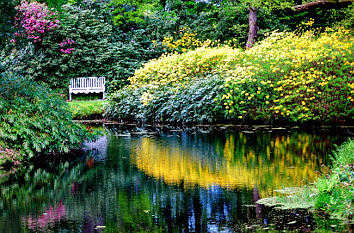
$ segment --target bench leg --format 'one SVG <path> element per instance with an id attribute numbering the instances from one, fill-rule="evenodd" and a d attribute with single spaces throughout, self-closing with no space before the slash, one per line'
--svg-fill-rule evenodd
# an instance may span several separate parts
<path id="1" fill-rule="evenodd" d="M 69 101 L 72 101 L 72 95 L 71 97 L 72 93 L 69 93 Z"/>
<path id="2" fill-rule="evenodd" d="M 105 99 L 105 92 L 103 92 L 103 99 Z"/>

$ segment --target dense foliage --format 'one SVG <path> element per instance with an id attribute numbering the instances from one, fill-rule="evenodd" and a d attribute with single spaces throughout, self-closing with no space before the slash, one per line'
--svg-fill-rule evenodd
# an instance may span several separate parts
<path id="1" fill-rule="evenodd" d="M 72 122 L 71 116 L 67 105 L 59 95 L 43 87 L 39 86 L 36 82 L 30 81 L 22 77 L 8 74 L 2 74 L 0 78 L 0 147 L 14 150 L 28 158 L 40 154 L 54 154 L 67 153 L 72 148 L 79 147 L 84 140 L 90 138 L 89 132 L 81 126 Z"/>
<path id="2" fill-rule="evenodd" d="M 153 35 L 155 40 L 161 40 L 165 37 L 173 36 L 176 40 L 178 36 L 177 32 L 184 28 L 189 27 L 198 34 L 198 38 L 202 40 L 208 39 L 225 41 L 231 38 L 237 38 L 238 46 L 244 46 L 247 40 L 248 34 L 248 15 L 249 7 L 255 7 L 257 10 L 258 20 L 257 20 L 259 39 L 263 39 L 267 32 L 277 29 L 280 30 L 294 30 L 298 24 L 311 18 L 315 17 L 316 22 L 314 27 L 324 27 L 336 24 L 348 15 L 353 14 L 347 9 L 319 9 L 303 12 L 294 12 L 291 7 L 308 1 L 280 0 L 282 1 L 262 0 L 246 0 L 240 1 L 218 0 L 201 1 L 179 0 L 167 0 L 163 1 L 155 0 L 133 0 L 129 1 L 119 0 L 113 0 L 111 4 L 113 7 L 113 19 L 116 25 L 126 32 L 132 28 L 144 28 Z"/>
<path id="3" fill-rule="evenodd" d="M 315 208 L 317 209 L 324 210 L 338 217 L 342 217 L 352 219 L 354 210 L 352 200 L 353 202 L 354 190 L 353 184 L 354 154 L 354 140 L 352 139 L 337 148 L 334 154 L 334 163 L 330 173 L 326 176 L 319 178 L 315 183 L 318 193 L 315 199 Z"/>
<path id="4" fill-rule="evenodd" d="M 15 13 L 15 8 L 16 4 L 20 1 L 13 0 L 9 1 L 5 0 L 1 0 L 0 3 L 0 39 L 1 37 L 0 44 L 0 52 L 7 44 L 13 36 L 14 30 L 13 26 Z M 1 66 L 0 69 L 1 71 Z"/>
<path id="5" fill-rule="evenodd" d="M 113 95 L 111 99 L 112 103 L 107 112 L 108 117 L 127 119 L 132 116 L 151 114 L 145 119 L 170 121 L 174 118 L 157 117 L 162 102 L 169 102 L 161 96 L 161 90 L 173 93 L 183 99 L 185 92 L 175 90 L 183 87 L 187 89 L 200 85 L 200 80 L 213 76 L 218 76 L 221 83 L 216 98 L 207 105 L 201 99 L 193 98 L 194 104 L 198 106 L 209 106 L 203 109 L 205 114 L 223 106 L 224 119 L 238 119 L 270 121 L 272 119 L 289 122 L 329 122 L 350 121 L 353 116 L 353 98 L 352 69 L 354 60 L 352 55 L 354 46 L 351 31 L 343 29 L 329 30 L 317 36 L 314 30 L 301 33 L 274 33 L 253 48 L 245 51 L 228 47 L 208 48 L 204 47 L 182 54 L 172 53 L 151 61 L 135 72 L 134 76 L 130 78 L 131 85 Z M 188 110 L 186 104 L 168 108 L 172 115 L 177 114 Z M 218 119 L 200 119 L 191 120 L 195 122 L 206 121 L 212 122 Z M 153 105 L 153 111 L 147 111 L 145 106 Z M 134 104 L 129 113 L 127 102 Z M 210 88 L 217 86 L 218 82 L 214 82 Z M 125 105 L 117 108 L 117 104 Z"/>
<path id="6" fill-rule="evenodd" d="M 124 33 L 113 26 L 110 13 L 105 2 L 97 1 L 87 1 L 80 3 L 62 5 L 60 18 L 54 18 L 52 23 L 47 15 L 54 17 L 59 13 L 49 11 L 46 5 L 34 2 L 30 3 L 24 2 L 18 8 L 17 18 L 20 31 L 15 33 L 16 38 L 12 40 L 12 49 L 10 54 L 4 57 L 3 65 L 6 70 L 15 72 L 34 80 L 48 85 L 53 88 L 61 88 L 66 91 L 69 79 L 73 77 L 105 76 L 111 83 L 112 88 L 124 85 L 127 78 L 133 75 L 134 71 L 142 63 L 152 58 L 158 57 L 164 50 L 160 47 L 153 47 L 152 39 L 146 36 L 146 32 L 142 29 Z M 28 38 L 27 43 L 23 43 L 23 37 Z M 22 43 L 18 42 L 21 37 Z M 36 25 L 45 25 L 39 27 Z"/>
<path id="7" fill-rule="evenodd" d="M 151 85 L 143 86 L 139 88 L 125 88 L 121 90 L 109 97 L 109 103 L 105 112 L 105 116 L 113 119 L 132 120 L 138 121 L 179 122 L 191 123 L 196 122 L 211 122 L 222 119 L 222 107 L 215 104 L 215 99 L 220 93 L 223 80 L 216 76 L 203 79 L 196 80 L 186 87 L 181 85 L 176 85 L 172 87 L 163 86 L 151 89 Z"/>
<path id="8" fill-rule="evenodd" d="M 192 1 L 170 0 L 166 1 L 148 0 L 130 1 L 112 0 L 63 0 L 19 1 L 0 2 L 3 11 L 0 17 L 1 23 L 0 33 L 5 40 L 0 41 L 0 48 L 6 48 L 1 55 L 1 65 L 2 69 L 15 72 L 32 79 L 48 85 L 53 88 L 60 88 L 64 94 L 70 78 L 81 76 L 105 76 L 108 81 L 108 88 L 110 92 L 118 89 L 127 84 L 127 78 L 133 75 L 135 70 L 151 59 L 159 57 L 163 52 L 175 51 L 182 52 L 187 51 L 182 43 L 199 42 L 195 44 L 189 44 L 190 49 L 204 43 L 232 41 L 232 45 L 238 47 L 244 47 L 248 34 L 248 9 L 251 3 L 257 7 L 258 19 L 258 38 L 262 40 L 271 30 L 294 30 L 296 25 L 314 16 L 314 27 L 322 26 L 329 26 L 345 18 L 344 26 L 351 27 L 353 20 L 351 8 L 334 10 L 322 9 L 309 12 L 297 13 L 285 8 L 302 1 L 282 0 L 280 5 L 267 1 Z M 184 41 L 187 34 L 194 36 L 194 41 Z M 13 25 L 14 19 L 17 26 L 13 27 L 7 25 Z M 15 19 L 15 4 L 17 10 Z"/>
<path id="9" fill-rule="evenodd" d="M 101 37 L 100 32 L 110 37 L 112 29 L 109 24 L 105 23 L 102 19 L 102 13 L 98 17 L 93 15 L 93 9 L 83 9 L 69 5 L 67 7 L 67 18 L 65 22 L 62 21 L 58 22 L 59 26 L 55 30 L 44 33 L 41 43 L 30 44 L 23 48 L 15 47 L 12 52 L 7 58 L 7 69 L 21 74 L 37 81 L 48 83 L 51 87 L 62 87 L 67 85 L 69 77 L 76 77 L 77 75 L 94 73 L 107 61 L 107 56 L 101 53 L 108 50 L 107 38 Z M 98 60 L 96 54 L 101 55 Z"/>

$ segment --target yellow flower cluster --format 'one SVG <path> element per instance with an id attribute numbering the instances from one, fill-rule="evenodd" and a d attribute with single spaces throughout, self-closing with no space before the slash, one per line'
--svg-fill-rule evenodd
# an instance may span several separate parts
<path id="1" fill-rule="evenodd" d="M 175 40 L 173 36 L 167 37 L 165 37 L 161 43 L 161 45 L 167 48 L 171 51 L 187 52 L 187 51 L 195 49 L 199 47 L 211 47 L 215 46 L 219 44 L 219 41 L 212 41 L 208 39 L 209 40 L 202 41 L 197 38 L 197 33 L 192 31 L 188 28 L 184 29 L 183 29 L 179 32 L 180 38 L 176 40 Z M 154 46 L 156 46 L 158 42 L 154 41 L 153 42 Z"/>
<path id="2" fill-rule="evenodd" d="M 354 61 L 352 54 L 354 47 L 354 41 L 350 31 L 343 29 L 329 30 L 317 37 L 313 31 L 307 31 L 300 35 L 293 33 L 281 33 L 275 32 L 257 46 L 240 54 L 236 59 L 226 64 L 229 76 L 226 80 L 226 93 L 221 96 L 221 104 L 225 106 L 226 111 L 230 116 L 242 118 L 252 110 L 264 111 L 264 114 L 272 114 L 281 117 L 293 117 L 293 120 L 316 120 L 325 118 L 328 110 L 336 105 L 337 108 L 348 108 L 349 102 L 353 102 L 353 80 L 352 76 Z M 264 109 L 269 103 L 268 97 L 271 96 L 271 108 Z M 343 98 L 349 100 L 342 102 Z M 244 110 L 247 110 L 245 115 Z"/>
<path id="3" fill-rule="evenodd" d="M 241 52 L 239 50 L 226 47 L 210 48 L 202 47 L 195 50 L 180 54 L 176 53 L 178 52 L 162 55 L 159 59 L 154 59 L 147 63 L 141 68 L 136 71 L 133 77 L 129 78 L 131 85 L 135 87 L 139 87 L 143 85 L 151 84 L 159 86 L 166 85 L 185 84 L 194 79 L 207 76 L 209 74 L 214 74 L 223 71 L 224 67 L 228 60 L 233 60 L 235 56 Z"/>
<path id="4" fill-rule="evenodd" d="M 144 92 L 140 98 L 140 102 L 145 106 L 147 106 L 152 99 L 153 99 L 153 95 L 152 94 L 148 92 Z"/>

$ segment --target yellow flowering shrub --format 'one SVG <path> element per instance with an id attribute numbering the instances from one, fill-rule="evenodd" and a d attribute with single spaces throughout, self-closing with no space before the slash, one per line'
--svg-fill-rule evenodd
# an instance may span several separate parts
<path id="1" fill-rule="evenodd" d="M 253 48 L 242 53 L 238 60 L 230 61 L 229 66 L 229 75 L 226 79 L 225 91 L 219 100 L 224 107 L 227 118 L 244 118 L 250 115 L 252 119 L 270 119 L 285 118 L 289 121 L 337 121 L 353 109 L 353 67 L 354 63 L 353 52 L 353 38 L 350 31 L 343 29 L 334 30 L 330 29 L 316 37 L 312 30 L 299 35 L 295 33 L 275 33 Z"/>
<path id="2" fill-rule="evenodd" d="M 176 39 L 172 36 L 166 37 L 161 41 L 163 42 L 152 41 L 155 47 L 157 46 L 161 46 L 165 48 L 169 51 L 186 52 L 190 50 L 193 50 L 200 47 L 212 47 L 217 46 L 221 43 L 218 40 L 214 41 L 212 41 L 208 39 L 204 41 L 199 40 L 197 37 L 197 33 L 190 30 L 192 29 L 189 28 L 184 28 L 180 30 L 178 34 L 179 38 Z"/>
<path id="3" fill-rule="evenodd" d="M 153 100 L 162 106 L 163 100 L 157 96 L 162 89 L 171 91 L 176 95 L 180 95 L 172 91 L 177 87 L 187 88 L 195 83 L 212 76 L 220 79 L 220 91 L 213 101 L 209 111 L 222 107 L 224 112 L 224 119 L 258 120 L 267 121 L 275 120 L 290 122 L 335 122 L 352 120 L 354 113 L 353 107 L 354 101 L 354 87 L 353 70 L 354 64 L 353 47 L 353 32 L 345 29 L 329 29 L 320 34 L 313 31 L 289 32 L 275 32 L 252 48 L 247 50 L 237 49 L 225 45 L 212 48 L 205 46 L 182 53 L 175 52 L 164 55 L 147 63 L 134 74 L 129 80 L 131 84 L 127 89 L 146 89 L 149 94 L 140 98 L 145 107 Z M 160 111 L 156 105 L 151 112 Z M 175 111 L 184 111 L 182 108 Z"/>
<path id="4" fill-rule="evenodd" d="M 240 52 L 240 50 L 227 47 L 210 48 L 202 47 L 195 50 L 180 54 L 175 52 L 176 53 L 164 54 L 159 59 L 154 59 L 147 63 L 141 68 L 136 71 L 133 77 L 129 78 L 129 80 L 132 86 L 137 87 L 148 84 L 157 86 L 166 85 L 184 84 L 198 78 L 205 77 L 208 75 L 218 73 L 224 69 L 224 64 L 229 60 L 233 60 Z"/>

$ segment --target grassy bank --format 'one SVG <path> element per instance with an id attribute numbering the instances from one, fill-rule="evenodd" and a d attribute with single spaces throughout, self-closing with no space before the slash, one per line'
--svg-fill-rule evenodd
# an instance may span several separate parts
<path id="1" fill-rule="evenodd" d="M 300 189 L 291 188 L 282 190 L 283 193 L 290 194 L 283 197 L 270 198 L 266 198 L 259 201 L 260 204 L 264 204 L 270 206 L 278 206 L 285 209 L 300 208 L 309 208 L 318 211 L 323 211 L 331 216 L 351 222 L 353 217 L 354 209 L 352 203 L 353 202 L 354 190 L 353 182 L 354 178 L 354 139 L 349 139 L 348 141 L 336 149 L 333 154 L 333 163 L 328 173 L 323 175 L 317 179 L 313 185 Z"/>
<path id="2" fill-rule="evenodd" d="M 107 102 L 108 101 L 95 100 L 97 101 L 76 101 L 68 102 L 69 106 L 69 110 L 72 112 L 73 118 L 74 119 L 101 119 L 104 111 L 104 107 Z"/>

